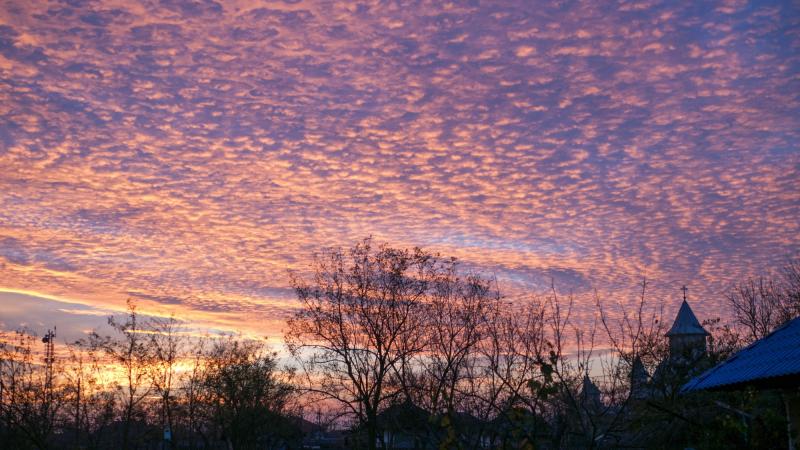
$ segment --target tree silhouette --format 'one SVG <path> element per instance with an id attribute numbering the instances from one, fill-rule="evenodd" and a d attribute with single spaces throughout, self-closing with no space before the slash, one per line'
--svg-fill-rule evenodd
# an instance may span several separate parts
<path id="1" fill-rule="evenodd" d="M 340 249 L 331 249 L 314 256 L 313 279 L 308 281 L 295 277 L 294 285 L 302 307 L 289 321 L 285 339 L 290 350 L 301 362 L 307 376 L 307 390 L 339 403 L 351 412 L 366 430 L 367 448 L 376 449 L 377 429 L 377 415 L 381 407 L 401 394 L 402 389 L 390 385 L 390 376 L 402 370 L 401 366 L 422 350 L 425 343 L 418 321 L 433 282 L 447 269 L 449 263 L 419 249 L 401 250 L 382 245 L 374 248 L 370 239 L 365 239 L 346 252 Z"/>

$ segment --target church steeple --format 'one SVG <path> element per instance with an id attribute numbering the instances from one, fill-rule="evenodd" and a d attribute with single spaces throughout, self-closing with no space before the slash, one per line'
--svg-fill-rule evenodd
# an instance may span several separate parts
<path id="1" fill-rule="evenodd" d="M 591 409 L 598 409 L 601 405 L 601 391 L 589 377 L 587 372 L 584 377 L 582 384 L 581 396 L 581 400 L 584 406 Z"/>
<path id="2" fill-rule="evenodd" d="M 649 375 L 640 357 L 637 355 L 634 359 L 630 374 L 630 397 L 634 399 L 644 399 L 649 395 L 648 388 Z"/>
<path id="3" fill-rule="evenodd" d="M 694 358 L 705 354 L 706 348 L 706 338 L 709 334 L 702 326 L 696 317 L 686 300 L 686 288 L 684 285 L 684 299 L 678 313 L 672 326 L 666 334 L 669 340 L 670 350 L 671 357 L 686 356 Z"/>

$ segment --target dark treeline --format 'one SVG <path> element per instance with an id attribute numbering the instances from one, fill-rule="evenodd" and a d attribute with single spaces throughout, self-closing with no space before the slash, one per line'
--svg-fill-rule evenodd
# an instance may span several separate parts
<path id="1" fill-rule="evenodd" d="M 672 318 L 662 318 L 663 302 L 649 300 L 646 280 L 639 286 L 638 303 L 622 309 L 596 298 L 593 317 L 579 316 L 573 299 L 555 292 L 513 302 L 505 301 L 493 279 L 460 270 L 457 261 L 421 250 L 396 249 L 366 240 L 347 250 L 330 249 L 315 256 L 311 276 L 292 278 L 300 304 L 284 330 L 293 370 L 279 367 L 277 357 L 260 342 L 235 337 L 199 338 L 185 336 L 175 318 L 142 318 L 132 303 L 125 318 L 108 319 L 114 332 L 110 337 L 94 334 L 60 349 L 51 376 L 38 353 L 41 342 L 25 331 L 6 335 L 0 347 L 0 441 L 2 448 L 171 449 L 409 448 L 428 449 L 630 448 L 768 448 L 785 441 L 786 426 L 780 390 L 681 394 L 679 389 L 689 379 L 800 314 L 800 263 L 791 260 L 779 273 L 737 284 L 726 297 L 733 321 L 729 325 L 716 318 L 702 322 L 709 335 L 683 335 L 670 329 Z"/>
<path id="2" fill-rule="evenodd" d="M 35 357 L 40 340 L 23 331 L 5 335 L 0 347 L 0 448 L 9 449 L 227 449 L 282 448 L 300 445 L 301 433 L 300 422 L 290 411 L 293 389 L 290 383 L 290 373 L 278 370 L 275 354 L 267 351 L 263 343 L 231 336 L 214 338 L 188 338 L 174 318 L 142 318 L 131 302 L 125 318 L 108 318 L 114 334 L 107 337 L 92 333 L 85 339 L 66 346 L 66 354 L 54 358 L 52 378 L 42 361 Z"/>

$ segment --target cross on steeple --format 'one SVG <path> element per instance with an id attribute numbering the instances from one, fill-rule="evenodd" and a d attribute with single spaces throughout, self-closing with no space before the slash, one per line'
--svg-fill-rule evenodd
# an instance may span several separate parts
<path id="1" fill-rule="evenodd" d="M 695 355 L 690 358 L 695 358 L 697 355 L 704 354 L 706 350 L 706 337 L 710 335 L 703 327 L 694 314 L 686 300 L 688 288 L 684 285 L 680 288 L 683 292 L 684 300 L 681 305 L 672 326 L 666 334 L 669 339 L 670 354 L 670 358 L 682 358 L 688 355 Z"/>

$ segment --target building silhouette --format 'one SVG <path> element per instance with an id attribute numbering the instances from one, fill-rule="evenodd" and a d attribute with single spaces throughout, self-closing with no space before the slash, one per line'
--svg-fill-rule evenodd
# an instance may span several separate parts
<path id="1" fill-rule="evenodd" d="M 674 362 L 681 358 L 689 361 L 694 361 L 706 355 L 706 339 L 709 334 L 700 323 L 693 312 L 686 299 L 684 299 L 677 315 L 670 330 L 666 333 L 669 343 L 670 359 Z"/>

